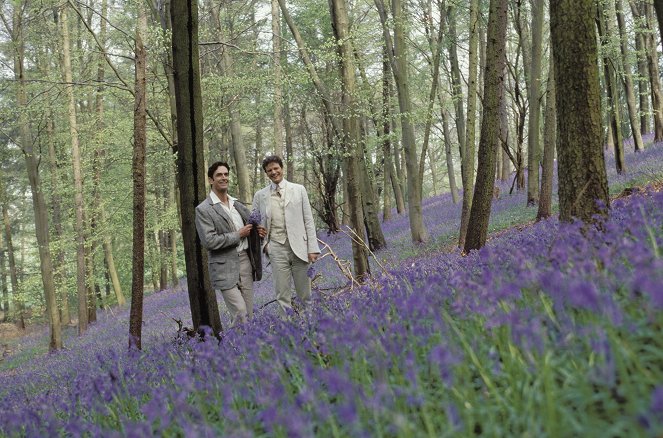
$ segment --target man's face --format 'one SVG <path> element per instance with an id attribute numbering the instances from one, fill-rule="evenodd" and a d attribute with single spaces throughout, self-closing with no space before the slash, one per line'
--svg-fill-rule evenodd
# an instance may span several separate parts
<path id="1" fill-rule="evenodd" d="M 269 178 L 273 183 L 278 184 L 282 181 L 283 177 L 283 170 L 281 166 L 276 162 L 270 162 L 265 169 L 265 172 Z"/>
<path id="2" fill-rule="evenodd" d="M 212 178 L 208 178 L 209 183 L 212 187 L 215 192 L 220 193 L 227 192 L 228 188 L 229 174 L 229 170 L 224 166 L 219 166 L 215 171 Z"/>

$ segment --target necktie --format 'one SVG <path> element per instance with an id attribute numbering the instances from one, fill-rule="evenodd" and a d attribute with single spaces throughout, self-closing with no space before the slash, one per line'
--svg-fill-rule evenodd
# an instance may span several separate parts
<path id="1" fill-rule="evenodd" d="M 276 195 L 280 198 L 282 195 L 280 191 L 280 187 L 278 185 L 276 188 L 275 194 L 276 192 Z"/>

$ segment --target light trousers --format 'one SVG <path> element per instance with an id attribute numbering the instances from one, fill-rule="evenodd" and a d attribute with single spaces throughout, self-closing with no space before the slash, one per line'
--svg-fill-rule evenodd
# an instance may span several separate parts
<path id="1" fill-rule="evenodd" d="M 309 263 L 298 258 L 292 250 L 287 240 L 284 245 L 273 240 L 268 243 L 268 251 L 271 265 L 274 287 L 277 301 L 279 305 L 279 312 L 281 316 L 285 316 L 287 309 L 292 308 L 292 297 L 291 280 L 294 281 L 294 286 L 298 297 L 302 302 L 305 307 L 310 300 L 311 294 L 311 281 L 308 275 Z"/>
<path id="2" fill-rule="evenodd" d="M 215 292 L 221 293 L 230 314 L 231 322 L 231 327 L 239 323 L 244 323 L 253 316 L 253 308 L 254 298 L 252 268 L 247 251 L 239 251 L 240 263 L 239 283 L 232 288 Z"/>

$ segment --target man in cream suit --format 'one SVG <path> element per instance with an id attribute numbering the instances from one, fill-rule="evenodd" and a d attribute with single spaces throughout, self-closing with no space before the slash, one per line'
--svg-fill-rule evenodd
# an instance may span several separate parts
<path id="1" fill-rule="evenodd" d="M 250 213 L 243 204 L 228 194 L 229 166 L 226 162 L 215 162 L 208 169 L 208 179 L 211 189 L 209 196 L 195 208 L 195 223 L 201 243 L 208 251 L 208 264 L 211 284 L 216 293 L 221 293 L 231 316 L 231 325 L 245 321 L 253 315 L 253 268 L 250 260 L 248 240 L 252 225 L 247 223 Z M 257 232 L 263 236 L 267 233 L 259 227 Z"/>
<path id="2" fill-rule="evenodd" d="M 286 309 L 291 308 L 291 278 L 294 282 L 295 290 L 300 300 L 305 304 L 311 299 L 311 283 L 308 273 L 309 264 L 315 261 L 320 254 L 312 211 L 306 190 L 304 186 L 287 181 L 283 178 L 283 162 L 279 156 L 267 156 L 262 163 L 263 169 L 271 181 L 269 185 L 256 193 L 253 200 L 253 209 L 259 209 L 267 237 L 263 243 L 263 251 L 269 258 L 272 266 L 274 287 L 277 301 L 280 306 L 280 315 L 285 315 Z"/>

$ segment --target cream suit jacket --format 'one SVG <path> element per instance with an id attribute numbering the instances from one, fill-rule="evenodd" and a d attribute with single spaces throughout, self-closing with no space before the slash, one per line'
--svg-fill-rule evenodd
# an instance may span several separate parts
<path id="1" fill-rule="evenodd" d="M 321 253 L 318 244 L 314 220 L 307 192 L 304 186 L 295 183 L 289 182 L 284 179 L 281 184 L 283 188 L 285 221 L 287 237 L 291 248 L 295 256 L 308 263 L 308 253 Z M 256 193 L 253 200 L 253 208 L 260 210 L 261 223 L 267 230 L 268 236 L 271 223 L 271 211 L 270 204 L 271 184 Z M 262 246 L 263 252 L 268 239 L 265 239 Z"/>

